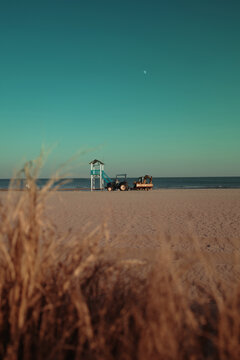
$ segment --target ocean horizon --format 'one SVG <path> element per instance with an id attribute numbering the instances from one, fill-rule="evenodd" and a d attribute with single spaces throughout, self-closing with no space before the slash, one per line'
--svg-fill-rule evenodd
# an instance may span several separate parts
<path id="1" fill-rule="evenodd" d="M 154 189 L 222 189 L 236 189 L 240 188 L 240 176 L 233 176 L 231 177 L 153 177 Z M 63 191 L 64 189 L 75 190 L 90 190 L 90 178 L 64 178 L 55 183 L 56 185 L 64 181 L 64 183 L 60 187 Z M 4 190 L 8 189 L 10 185 L 11 179 L 0 179 L 0 190 Z M 36 180 L 38 188 L 42 188 L 49 180 L 49 178 L 40 178 Z M 14 187 L 21 188 L 25 188 L 25 180 L 21 179 Z M 136 178 L 127 178 L 128 183 L 131 188 L 135 180 L 136 182 Z"/>

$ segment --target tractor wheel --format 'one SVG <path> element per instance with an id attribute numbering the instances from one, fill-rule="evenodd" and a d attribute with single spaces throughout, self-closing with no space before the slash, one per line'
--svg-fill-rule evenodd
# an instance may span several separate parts
<path id="1" fill-rule="evenodd" d="M 126 191 L 127 188 L 125 184 L 121 184 L 120 187 L 121 192 L 122 191 Z"/>

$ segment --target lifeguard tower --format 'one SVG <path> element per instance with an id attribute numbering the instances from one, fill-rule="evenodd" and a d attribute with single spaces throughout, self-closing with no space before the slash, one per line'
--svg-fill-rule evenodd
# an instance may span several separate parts
<path id="1" fill-rule="evenodd" d="M 109 182 L 111 182 L 112 181 L 110 177 L 104 172 L 104 164 L 102 161 L 95 159 L 89 163 L 91 167 L 90 176 L 91 174 L 91 191 L 99 189 L 99 190 L 103 190 L 104 188 L 104 181 Z M 99 179 L 99 188 L 96 188 L 96 180 L 98 181 Z"/>

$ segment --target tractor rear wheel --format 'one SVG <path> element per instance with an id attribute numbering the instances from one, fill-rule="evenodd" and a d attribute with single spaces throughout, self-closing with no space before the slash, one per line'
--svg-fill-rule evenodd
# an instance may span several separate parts
<path id="1" fill-rule="evenodd" d="M 125 184 L 120 184 L 120 190 L 122 191 L 126 191 L 127 188 Z"/>

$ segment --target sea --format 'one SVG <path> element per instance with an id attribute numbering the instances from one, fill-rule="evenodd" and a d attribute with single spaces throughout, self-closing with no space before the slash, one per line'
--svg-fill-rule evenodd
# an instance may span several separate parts
<path id="1" fill-rule="evenodd" d="M 154 177 L 153 179 L 154 189 L 219 189 L 240 189 L 240 177 Z M 62 179 L 53 185 L 59 185 L 59 189 L 66 190 L 81 190 L 86 191 L 90 190 L 90 178 L 75 178 L 71 179 Z M 10 183 L 10 179 L 0 179 L 0 190 L 8 190 Z M 50 179 L 37 179 L 37 185 L 40 190 Z M 26 182 L 22 180 L 15 183 L 12 187 L 19 188 L 23 188 L 26 186 Z M 132 187 L 135 180 L 136 182 L 136 178 L 128 178 L 127 180 L 130 187 Z"/>

